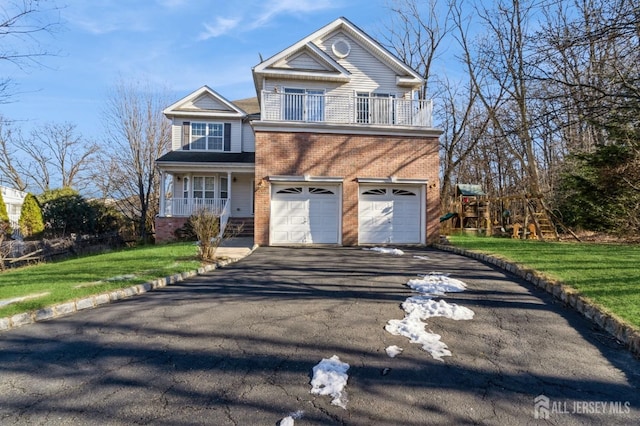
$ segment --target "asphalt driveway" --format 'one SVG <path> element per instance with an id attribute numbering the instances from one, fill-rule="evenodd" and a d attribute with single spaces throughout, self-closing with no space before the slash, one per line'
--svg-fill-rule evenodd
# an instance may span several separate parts
<path id="1" fill-rule="evenodd" d="M 607 335 L 541 291 L 481 262 L 435 250 L 406 250 L 403 257 L 352 248 L 323 249 L 261 248 L 238 263 L 163 289 L 78 314 L 0 333 L 0 425 L 31 424 L 275 425 L 289 413 L 299 412 L 295 425 L 560 424 L 631 424 L 640 420 L 640 362 Z M 453 355 L 438 361 L 404 337 L 391 335 L 383 329 L 388 320 L 404 318 L 400 304 L 414 293 L 404 284 L 419 273 L 445 272 L 469 285 L 466 292 L 446 295 L 445 300 L 474 310 L 474 319 L 460 322 L 445 318 L 429 318 L 427 328 L 440 335 Z M 347 410 L 330 404 L 331 397 L 310 394 L 312 366 L 333 355 L 350 364 Z M 403 354 L 391 359 L 384 351 L 390 344 L 404 348 Z M 547 420 L 534 418 L 534 399 L 543 394 L 536 412 Z"/>

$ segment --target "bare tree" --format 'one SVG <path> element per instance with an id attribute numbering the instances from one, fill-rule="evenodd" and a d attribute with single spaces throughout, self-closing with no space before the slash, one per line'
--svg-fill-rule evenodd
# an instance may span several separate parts
<path id="1" fill-rule="evenodd" d="M 80 135 L 76 134 L 76 125 L 69 123 L 58 124 L 54 123 L 47 123 L 33 130 L 29 139 L 19 139 L 17 143 L 18 148 L 27 156 L 28 161 L 19 167 L 23 175 L 44 192 L 50 190 L 54 187 L 67 187 L 81 190 L 86 188 L 89 177 L 87 173 L 93 166 L 93 162 L 100 147 L 94 142 L 87 141 Z"/>
<path id="2" fill-rule="evenodd" d="M 59 9 L 53 1 L 39 0 L 10 0 L 0 2 L 0 61 L 11 63 L 21 69 L 31 66 L 40 64 L 40 60 L 51 53 L 42 46 L 38 39 L 41 34 L 54 32 L 59 27 Z M 15 88 L 11 77 L 0 77 L 0 103 L 8 102 Z"/>
<path id="3" fill-rule="evenodd" d="M 421 74 L 426 82 L 422 89 L 421 98 L 426 99 L 430 83 L 433 77 L 431 72 L 434 60 L 439 56 L 441 43 L 452 30 L 451 23 L 451 8 L 456 0 L 449 0 L 445 2 L 434 0 L 421 1 L 417 0 L 392 0 L 389 7 L 392 12 L 391 22 L 387 26 L 387 33 L 383 35 L 388 45 L 404 63 L 408 64 Z"/>
<path id="4" fill-rule="evenodd" d="M 613 127 L 622 128 L 637 120 L 640 109 L 640 74 L 638 70 L 640 34 L 640 3 L 636 0 L 583 0 L 575 3 L 571 9 L 560 5 L 546 14 L 543 27 L 536 35 L 538 54 L 537 78 L 544 83 L 547 90 L 543 95 L 545 100 L 556 105 L 561 114 L 565 132 L 572 152 L 590 152 L 597 145 L 607 144 L 607 131 Z"/>
<path id="5" fill-rule="evenodd" d="M 56 188 L 70 187 L 78 190 L 85 189 L 88 184 L 89 175 L 88 171 L 93 167 L 93 161 L 100 147 L 95 143 L 86 141 L 82 136 L 75 133 L 76 125 L 69 123 L 59 124 L 49 123 L 32 130 L 30 137 L 26 138 L 14 131 L 5 123 L 0 122 L 0 161 L 3 177 L 17 189 L 24 190 L 28 187 L 37 188 L 43 192 Z"/>
<path id="6" fill-rule="evenodd" d="M 15 134 L 11 128 L 10 123 L 0 116 L 0 179 L 7 182 L 16 189 L 23 191 L 28 187 L 20 172 L 16 167 L 17 161 Z"/>
<path id="7" fill-rule="evenodd" d="M 532 119 L 529 70 L 530 65 L 527 61 L 531 48 L 526 31 L 533 12 L 534 4 L 527 0 L 498 0 L 492 3 L 492 10 L 480 4 L 475 7 L 481 24 L 485 30 L 483 37 L 479 38 L 473 51 L 466 39 L 464 53 L 469 75 L 481 101 L 493 123 L 498 138 L 497 142 L 504 146 L 520 164 L 526 178 L 522 185 L 522 190 L 535 194 L 541 194 L 540 179 Z"/>
<path id="8" fill-rule="evenodd" d="M 136 83 L 127 83 L 121 80 L 116 84 L 110 97 L 107 101 L 104 116 L 107 139 L 104 143 L 111 148 L 105 154 L 102 163 L 111 177 L 101 180 L 107 185 L 103 191 L 117 199 L 125 216 L 134 221 L 140 238 L 146 240 L 150 232 L 153 232 L 153 220 L 158 210 L 159 174 L 154 161 L 169 149 L 170 143 L 170 122 L 162 115 L 162 110 L 168 103 L 168 97 L 147 86 Z"/>

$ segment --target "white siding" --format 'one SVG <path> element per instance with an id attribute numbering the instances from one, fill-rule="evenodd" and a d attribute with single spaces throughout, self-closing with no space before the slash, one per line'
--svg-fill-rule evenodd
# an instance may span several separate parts
<path id="1" fill-rule="evenodd" d="M 279 89 L 286 87 L 318 89 L 325 89 L 327 95 L 344 96 L 352 96 L 357 92 L 373 92 L 394 94 L 400 98 L 410 98 L 411 91 L 396 85 L 397 72 L 370 53 L 354 40 L 341 31 L 323 40 L 318 46 L 352 74 L 349 82 L 344 84 L 333 82 L 281 79 L 267 79 L 264 86 L 264 90 L 273 91 L 275 86 Z M 345 59 L 340 59 L 333 54 L 331 46 L 338 39 L 347 40 L 351 46 L 350 54 Z"/>
<path id="2" fill-rule="evenodd" d="M 252 128 L 250 124 L 247 122 L 242 124 L 242 152 L 255 152 L 255 136 Z"/>
<path id="3" fill-rule="evenodd" d="M 230 152 L 242 152 L 242 123 L 239 119 L 234 121 L 226 121 L 231 123 L 231 144 L 230 148 L 231 148 Z"/>
<path id="4" fill-rule="evenodd" d="M 366 50 L 353 39 L 341 32 L 339 32 L 321 41 L 318 47 L 324 51 L 351 73 L 351 82 L 339 88 L 345 91 L 345 94 L 350 94 L 356 91 L 361 91 L 391 93 L 403 92 L 396 84 L 396 72 Z M 331 47 L 334 42 L 339 39 L 345 39 L 351 46 L 350 54 L 347 57 L 342 59 L 335 56 Z"/>
<path id="5" fill-rule="evenodd" d="M 313 70 L 326 71 L 329 69 L 319 62 L 306 52 L 300 54 L 289 59 L 285 59 L 278 62 L 279 63 L 274 64 L 274 68 L 292 69 L 309 70 Z"/>
<path id="6" fill-rule="evenodd" d="M 193 103 L 189 103 L 182 106 L 185 108 L 195 108 L 203 110 L 216 110 L 231 111 L 229 107 L 225 105 L 218 100 L 210 96 L 202 96 L 196 99 L 195 99 Z"/>

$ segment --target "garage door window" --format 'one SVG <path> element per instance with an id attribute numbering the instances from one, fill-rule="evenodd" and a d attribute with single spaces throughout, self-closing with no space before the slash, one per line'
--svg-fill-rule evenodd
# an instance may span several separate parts
<path id="1" fill-rule="evenodd" d="M 370 189 L 363 192 L 362 194 L 365 195 L 386 195 L 386 189 L 382 188 L 373 188 L 375 189 Z"/>
<path id="2" fill-rule="evenodd" d="M 288 188 L 284 188 L 280 190 L 277 191 L 277 194 L 301 194 L 303 190 L 302 187 L 292 187 Z"/>
<path id="3" fill-rule="evenodd" d="M 309 189 L 309 193 L 312 194 L 335 195 L 334 194 L 334 192 L 330 190 L 323 188 L 318 188 L 312 187 L 310 188 Z"/>
<path id="4" fill-rule="evenodd" d="M 417 194 L 411 191 L 406 190 L 402 189 L 393 189 L 392 191 L 393 195 L 400 196 L 417 196 Z"/>

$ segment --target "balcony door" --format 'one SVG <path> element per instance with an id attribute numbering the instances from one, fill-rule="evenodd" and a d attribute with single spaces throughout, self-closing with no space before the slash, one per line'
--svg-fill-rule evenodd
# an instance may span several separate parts
<path id="1" fill-rule="evenodd" d="M 396 112 L 395 109 L 395 95 L 387 93 L 378 93 L 358 92 L 356 98 L 356 122 L 362 124 L 394 124 Z"/>
<path id="2" fill-rule="evenodd" d="M 308 121 L 317 122 L 324 121 L 325 103 L 324 90 L 312 89 L 284 88 L 284 119 L 288 121 Z"/>

